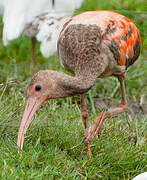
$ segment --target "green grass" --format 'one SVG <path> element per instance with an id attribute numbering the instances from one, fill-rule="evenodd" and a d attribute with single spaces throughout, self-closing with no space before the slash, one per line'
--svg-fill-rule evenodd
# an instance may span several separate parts
<path id="1" fill-rule="evenodd" d="M 23 113 L 26 101 L 25 99 L 27 86 L 32 75 L 31 52 L 29 39 L 22 38 L 12 42 L 5 48 L 0 40 L 0 48 L 0 179 L 4 180 L 23 179 L 35 180 L 58 179 L 83 179 L 94 180 L 98 179 L 107 180 L 130 180 L 136 175 L 147 170 L 147 118 L 141 118 L 137 115 L 133 120 L 127 113 L 105 120 L 102 130 L 102 134 L 100 138 L 95 140 L 91 143 L 92 157 L 88 158 L 86 153 L 86 149 L 83 143 L 84 133 L 83 127 L 80 115 L 79 97 L 75 97 L 48 101 L 42 107 L 36 114 L 32 124 L 29 129 L 25 139 L 24 147 L 21 157 L 17 152 L 16 142 L 19 124 Z M 142 42 L 142 51 L 138 61 L 128 71 L 128 76 L 126 82 L 126 86 L 127 98 L 131 100 L 138 101 L 143 94 L 146 94 L 147 90 L 146 82 L 147 76 L 147 18 L 145 0 L 117 0 L 106 1 L 90 0 L 85 0 L 81 9 L 76 11 L 76 14 L 88 10 L 92 10 L 105 9 L 114 10 L 121 13 L 134 20 L 140 30 Z M 108 78 L 106 79 L 99 79 L 96 87 L 92 90 L 92 94 L 101 97 L 109 98 L 113 94 L 113 99 L 119 102 L 121 97 L 118 81 L 114 78 Z M 36 72 L 42 69 L 51 69 L 65 71 L 56 58 L 52 57 L 48 59 L 43 58 L 40 53 L 38 43 L 37 52 L 37 57 L 38 63 L 34 71 Z M 90 115 L 89 120 L 91 125 L 97 114 L 103 109 L 96 109 L 96 114 L 93 113 L 93 107 L 89 102 L 88 107 Z"/>

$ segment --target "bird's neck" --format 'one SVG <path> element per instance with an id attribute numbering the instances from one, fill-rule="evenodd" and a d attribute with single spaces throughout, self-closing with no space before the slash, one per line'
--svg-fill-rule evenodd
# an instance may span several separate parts
<path id="1" fill-rule="evenodd" d="M 62 72 L 58 72 L 54 71 L 52 72 L 54 79 L 54 87 L 50 98 L 54 98 L 52 99 L 59 98 L 68 97 L 70 96 L 79 95 L 87 92 L 94 84 L 96 80 L 97 79 L 93 77 L 79 76 L 70 76 Z"/>

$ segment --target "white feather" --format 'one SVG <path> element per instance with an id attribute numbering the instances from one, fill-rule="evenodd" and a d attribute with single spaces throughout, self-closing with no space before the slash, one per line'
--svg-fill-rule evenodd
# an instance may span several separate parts
<path id="1" fill-rule="evenodd" d="M 55 54 L 57 49 L 57 43 L 60 32 L 62 29 L 63 25 L 70 17 L 69 15 L 67 16 L 60 17 L 58 13 L 58 17 L 55 13 L 51 18 L 50 13 L 46 16 L 47 20 L 41 23 L 39 27 L 39 31 L 37 35 L 36 36 L 37 40 L 41 42 L 40 49 L 44 57 L 48 57 Z"/>
<path id="2" fill-rule="evenodd" d="M 3 15 L 4 7 L 4 0 L 0 0 L 0 15 Z"/>
<path id="3" fill-rule="evenodd" d="M 9 41 L 18 38 L 22 33 L 26 36 L 32 37 L 36 37 L 38 41 L 40 41 L 41 42 L 40 49 L 42 53 L 45 57 L 50 57 L 48 56 L 54 55 L 57 49 L 57 42 L 59 35 L 64 23 L 71 17 L 75 9 L 80 6 L 83 0 L 55 0 L 55 6 L 52 10 L 52 0 L 31 0 L 31 4 L 30 5 L 30 0 L 22 0 L 24 1 L 16 0 L 4 0 L 6 1 L 4 11 L 4 15 L 3 20 L 4 24 L 3 33 L 3 39 L 4 45 L 7 45 Z"/>
<path id="4" fill-rule="evenodd" d="M 34 17 L 44 12 L 46 12 L 51 8 L 51 4 L 49 0 L 31 0 L 31 2 L 30 4 L 30 0 L 5 0 L 4 11 L 3 23 L 4 23 L 3 35 L 3 39 L 4 45 L 8 45 L 8 41 L 18 38 L 22 33 L 26 25 L 32 21 Z"/>
<path id="5" fill-rule="evenodd" d="M 75 0 L 76 8 L 80 8 L 82 4 L 83 0 Z"/>
<path id="6" fill-rule="evenodd" d="M 36 36 L 37 40 L 41 42 L 40 49 L 40 50 L 44 57 L 48 57 L 53 55 L 56 53 L 57 49 L 57 43 L 60 32 L 61 31 L 64 24 L 72 15 L 77 5 L 75 0 L 71 1 L 67 1 L 66 4 L 64 0 L 58 0 L 58 2 L 55 6 L 54 10 L 46 15 L 46 20 L 39 24 L 39 31 L 37 35 Z"/>
<path id="7" fill-rule="evenodd" d="M 147 180 L 147 172 L 143 172 L 145 173 L 142 173 L 133 178 L 132 180 Z"/>

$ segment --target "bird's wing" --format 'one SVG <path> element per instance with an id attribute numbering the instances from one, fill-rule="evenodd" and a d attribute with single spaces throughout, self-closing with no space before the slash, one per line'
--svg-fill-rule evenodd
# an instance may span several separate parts
<path id="1" fill-rule="evenodd" d="M 0 15 L 3 15 L 4 7 L 4 0 L 0 0 Z"/>
<path id="2" fill-rule="evenodd" d="M 45 22 L 41 22 L 39 26 L 39 31 L 36 37 L 39 42 L 40 40 L 41 44 L 40 49 L 44 57 L 48 57 L 55 54 L 57 50 L 57 43 L 59 35 L 62 29 L 65 22 L 72 16 L 75 9 L 79 7 L 83 1 L 84 0 L 72 0 L 68 1 L 62 0 L 55 0 L 55 3 L 54 14 L 50 13 L 46 16 L 46 20 L 43 21 Z"/>
<path id="3" fill-rule="evenodd" d="M 124 16 L 114 12 L 110 11 L 89 11 L 73 17 L 71 20 L 64 25 L 63 32 L 69 25 L 74 24 L 81 24 L 90 25 L 94 24 L 98 26 L 97 27 L 101 29 L 102 42 L 105 42 L 108 47 L 112 53 L 115 59 L 119 65 L 128 67 L 128 66 L 133 64 L 138 57 L 140 53 L 140 42 L 141 44 L 140 36 L 139 32 L 134 23 L 129 19 Z M 62 36 L 62 33 L 59 35 Z"/>
<path id="4" fill-rule="evenodd" d="M 57 43 L 60 32 L 62 29 L 63 25 L 69 18 L 69 16 L 61 16 L 61 17 L 54 15 L 56 16 L 50 16 L 50 13 L 47 14 L 43 16 L 39 16 L 40 21 L 36 21 L 36 23 L 39 22 L 38 27 L 38 32 L 36 36 L 37 40 L 41 42 L 40 49 L 44 57 L 48 57 L 54 55 L 56 53 L 57 49 Z"/>
<path id="5" fill-rule="evenodd" d="M 124 16 L 117 14 L 119 15 L 116 15 L 113 22 L 109 20 L 105 33 L 109 33 L 111 30 L 112 37 L 111 44 L 112 46 L 112 43 L 117 45 L 119 49 L 119 56 L 118 63 L 122 66 L 126 65 L 126 68 L 134 63 L 137 59 L 140 53 L 140 43 L 141 45 L 140 35 L 138 30 L 134 23 L 131 20 Z M 115 26 L 115 30 L 114 32 L 114 28 Z"/>
<path id="6" fill-rule="evenodd" d="M 4 12 L 3 21 L 4 25 L 3 30 L 3 39 L 4 45 L 7 45 L 8 43 L 8 41 L 12 40 L 18 37 L 19 37 L 23 30 L 25 26 L 26 21 L 25 18 L 25 14 L 27 7 L 28 0 L 24 1 L 24 3 L 21 2 L 23 1 L 17 0 L 12 0 L 14 1 L 6 0 L 5 1 Z"/>
<path id="7" fill-rule="evenodd" d="M 26 15 L 27 19 L 27 23 L 33 22 L 31 21 L 35 18 L 34 17 L 38 16 L 43 13 L 49 12 L 52 8 L 52 1 L 50 0 L 31 0 L 31 7 L 30 4 L 30 0 L 29 0 L 29 4 L 28 2 L 29 8 L 28 6 Z M 27 0 L 22 0 L 25 1 Z"/>
<path id="8" fill-rule="evenodd" d="M 68 1 L 62 0 L 55 0 L 55 5 L 54 9 L 50 9 L 52 10 L 47 13 L 44 13 L 36 17 L 35 17 L 31 23 L 31 27 L 28 34 L 34 33 L 37 39 L 37 40 L 41 42 L 40 49 L 44 57 L 48 57 L 52 55 L 54 55 L 57 50 L 57 42 L 60 32 L 62 29 L 63 25 L 72 15 L 77 5 L 77 0 L 72 0 Z M 79 6 L 82 3 L 78 3 Z M 81 0 L 79 1 L 82 2 Z"/>
<path id="9" fill-rule="evenodd" d="M 10 0 L 5 0 L 4 9 L 3 24 L 4 22 L 3 33 L 3 39 L 4 45 L 7 45 L 9 41 L 17 38 L 21 35 L 25 28 L 27 24 L 31 23 L 34 19 L 34 17 L 35 17 L 43 13 L 48 12 L 51 10 L 52 6 L 52 1 L 46 0 L 31 0 L 31 2 L 30 4 L 30 0 Z M 55 11 L 60 13 L 61 14 L 62 12 L 62 16 L 68 15 L 70 16 L 74 12 L 75 8 L 80 6 L 82 1 L 83 0 L 72 0 L 68 1 L 62 0 L 56 0 L 55 3 Z"/>
<path id="10" fill-rule="evenodd" d="M 75 9 L 80 7 L 83 1 L 84 0 L 55 0 L 55 10 L 56 12 L 73 14 L 73 13 Z"/>
<path id="11" fill-rule="evenodd" d="M 4 45 L 8 45 L 8 41 L 15 39 L 19 37 L 23 31 L 27 23 L 31 22 L 34 17 L 46 11 L 50 8 L 51 8 L 51 2 L 47 0 L 31 0 L 31 2 L 30 4 L 30 0 L 10 0 L 5 0 L 4 9 L 3 24 L 4 22 L 3 35 L 3 39 Z"/>
<path id="12" fill-rule="evenodd" d="M 74 0 L 76 5 L 76 8 L 80 8 L 84 0 Z"/>

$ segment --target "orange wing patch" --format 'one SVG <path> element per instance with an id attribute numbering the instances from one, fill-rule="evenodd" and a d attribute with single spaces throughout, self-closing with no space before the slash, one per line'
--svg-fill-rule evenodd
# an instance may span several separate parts
<path id="1" fill-rule="evenodd" d="M 119 63 L 121 66 L 125 66 L 127 64 L 127 60 L 131 59 L 132 62 L 132 58 L 134 62 L 136 59 L 136 57 L 139 57 L 135 54 L 135 50 L 134 46 L 139 42 L 139 43 L 141 42 L 140 39 L 139 31 L 138 30 L 132 21 L 125 17 L 123 17 L 122 20 L 119 21 L 119 28 L 120 32 L 112 38 L 118 45 L 120 48 L 120 56 Z M 141 51 L 136 51 L 139 52 Z"/>

